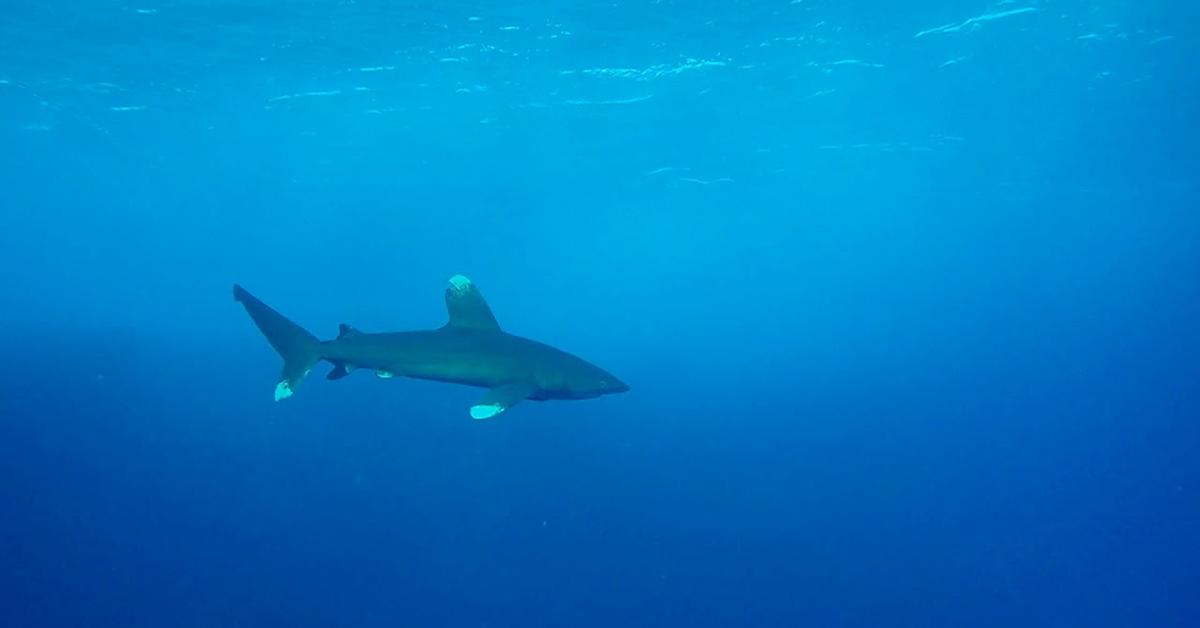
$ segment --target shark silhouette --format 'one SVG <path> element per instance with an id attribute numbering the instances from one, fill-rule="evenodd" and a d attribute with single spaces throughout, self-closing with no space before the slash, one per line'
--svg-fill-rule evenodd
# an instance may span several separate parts
<path id="1" fill-rule="evenodd" d="M 334 365 L 326 379 L 340 379 L 356 369 L 372 369 L 379 378 L 398 376 L 462 384 L 490 389 L 469 411 L 474 419 L 486 419 L 498 415 L 523 400 L 546 400 L 585 399 L 628 391 L 629 387 L 610 373 L 565 351 L 502 331 L 480 291 L 468 278 L 455 274 L 444 294 L 450 320 L 436 330 L 381 333 L 364 333 L 343 323 L 335 340 L 321 341 L 235 283 L 232 294 L 285 362 L 274 394 L 277 401 L 291 396 L 318 361 L 325 360 Z"/>

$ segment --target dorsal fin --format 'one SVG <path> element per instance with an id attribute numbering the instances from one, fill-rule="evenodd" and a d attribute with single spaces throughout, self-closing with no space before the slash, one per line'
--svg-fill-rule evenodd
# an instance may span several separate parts
<path id="1" fill-rule="evenodd" d="M 340 339 L 349 336 L 357 335 L 361 333 L 355 328 L 347 324 L 343 323 L 339 325 L 339 332 L 337 338 Z"/>
<path id="2" fill-rule="evenodd" d="M 449 318 L 446 327 L 478 330 L 485 331 L 500 331 L 500 327 L 481 293 L 467 277 L 460 275 L 455 275 L 449 279 L 450 284 L 445 291 L 445 300 Z"/>

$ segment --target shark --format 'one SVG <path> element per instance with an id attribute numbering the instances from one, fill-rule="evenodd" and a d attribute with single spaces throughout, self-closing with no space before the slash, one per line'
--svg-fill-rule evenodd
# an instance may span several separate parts
<path id="1" fill-rule="evenodd" d="M 276 402 L 291 397 L 318 362 L 325 361 L 333 365 L 325 378 L 336 381 L 356 370 L 371 370 L 379 378 L 405 377 L 451 383 L 488 389 L 468 411 L 473 419 L 491 419 L 523 401 L 576 400 L 626 392 L 630 387 L 607 371 L 566 351 L 503 331 L 478 287 L 464 275 L 454 275 L 443 293 L 449 320 L 441 327 L 428 330 L 368 333 L 342 323 L 335 339 L 322 341 L 235 283 L 233 295 L 284 362 L 275 391 Z"/>

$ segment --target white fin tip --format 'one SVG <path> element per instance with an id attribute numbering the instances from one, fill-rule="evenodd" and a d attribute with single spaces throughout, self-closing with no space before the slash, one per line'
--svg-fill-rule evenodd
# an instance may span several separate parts
<path id="1" fill-rule="evenodd" d="M 448 279 L 451 286 L 455 291 L 462 292 L 468 290 L 471 285 L 471 280 L 461 274 L 457 274 Z"/>
<path id="2" fill-rule="evenodd" d="M 470 414 L 473 419 L 480 420 L 491 418 L 503 412 L 505 407 L 495 404 L 482 404 L 470 407 Z"/>

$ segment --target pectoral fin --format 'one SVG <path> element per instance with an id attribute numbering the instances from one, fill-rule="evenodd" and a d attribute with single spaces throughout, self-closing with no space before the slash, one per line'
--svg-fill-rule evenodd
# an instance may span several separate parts
<path id="1" fill-rule="evenodd" d="M 499 385 L 492 389 L 470 409 L 470 415 L 475 419 L 486 419 L 491 418 L 505 411 L 522 400 L 527 398 L 536 391 L 536 386 L 529 382 L 510 382 Z"/>

